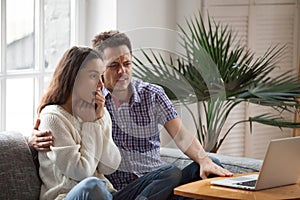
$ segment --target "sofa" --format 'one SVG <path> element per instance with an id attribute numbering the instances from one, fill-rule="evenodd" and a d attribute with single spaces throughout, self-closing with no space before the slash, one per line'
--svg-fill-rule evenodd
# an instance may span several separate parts
<path id="1" fill-rule="evenodd" d="M 13 199 L 16 200 L 20 199 L 25 200 L 33 200 L 39 198 L 39 194 L 41 182 L 38 173 L 37 153 L 27 145 L 26 138 L 21 133 L 15 132 L 0 132 L 0 200 L 9 200 Z M 220 160 L 224 167 L 235 173 L 241 173 L 259 171 L 263 161 L 249 158 L 236 157 L 210 153 L 209 156 L 215 156 Z M 162 159 L 169 163 L 173 163 L 180 168 L 184 167 L 192 161 L 177 149 L 171 148 L 162 148 L 161 153 Z"/>

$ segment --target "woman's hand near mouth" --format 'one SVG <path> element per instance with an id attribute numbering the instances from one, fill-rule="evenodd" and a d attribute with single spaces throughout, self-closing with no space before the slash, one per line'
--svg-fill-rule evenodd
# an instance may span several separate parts
<path id="1" fill-rule="evenodd" d="M 92 122 L 96 120 L 95 104 L 87 102 L 82 99 L 79 99 L 75 104 L 73 108 L 75 116 L 81 117 L 79 118 L 85 122 Z"/>
<path id="2" fill-rule="evenodd" d="M 96 120 L 101 119 L 103 117 L 104 113 L 105 97 L 102 95 L 101 88 L 97 88 L 96 94 L 95 97 L 95 102 L 94 106 L 96 114 Z"/>

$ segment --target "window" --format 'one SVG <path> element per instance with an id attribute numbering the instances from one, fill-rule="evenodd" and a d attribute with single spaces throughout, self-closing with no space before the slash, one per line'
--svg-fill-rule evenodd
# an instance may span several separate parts
<path id="1" fill-rule="evenodd" d="M 32 127 L 36 117 L 36 110 L 41 97 L 58 60 L 66 49 L 70 46 L 74 31 L 72 26 L 73 6 L 73 0 L 2 0 L 0 9 L 1 17 L 1 54 L 0 85 L 1 95 L 0 99 L 1 107 L 1 112 L 0 131 L 7 130 L 17 131 L 27 135 L 31 133 Z"/>

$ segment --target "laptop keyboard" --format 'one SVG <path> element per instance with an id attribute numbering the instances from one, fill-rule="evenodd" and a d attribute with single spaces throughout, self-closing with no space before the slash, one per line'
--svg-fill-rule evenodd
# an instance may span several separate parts
<path id="1" fill-rule="evenodd" d="M 247 186 L 254 187 L 256 183 L 257 180 L 250 180 L 252 181 L 248 181 L 237 183 L 237 185 Z"/>

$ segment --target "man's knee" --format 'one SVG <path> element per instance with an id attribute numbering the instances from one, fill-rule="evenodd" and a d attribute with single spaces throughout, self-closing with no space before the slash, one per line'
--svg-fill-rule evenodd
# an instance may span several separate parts
<path id="1" fill-rule="evenodd" d="M 182 177 L 182 171 L 177 167 L 174 165 L 171 164 L 167 165 L 163 167 L 164 175 L 166 178 L 167 176 L 170 182 L 170 184 L 178 185 Z"/>

